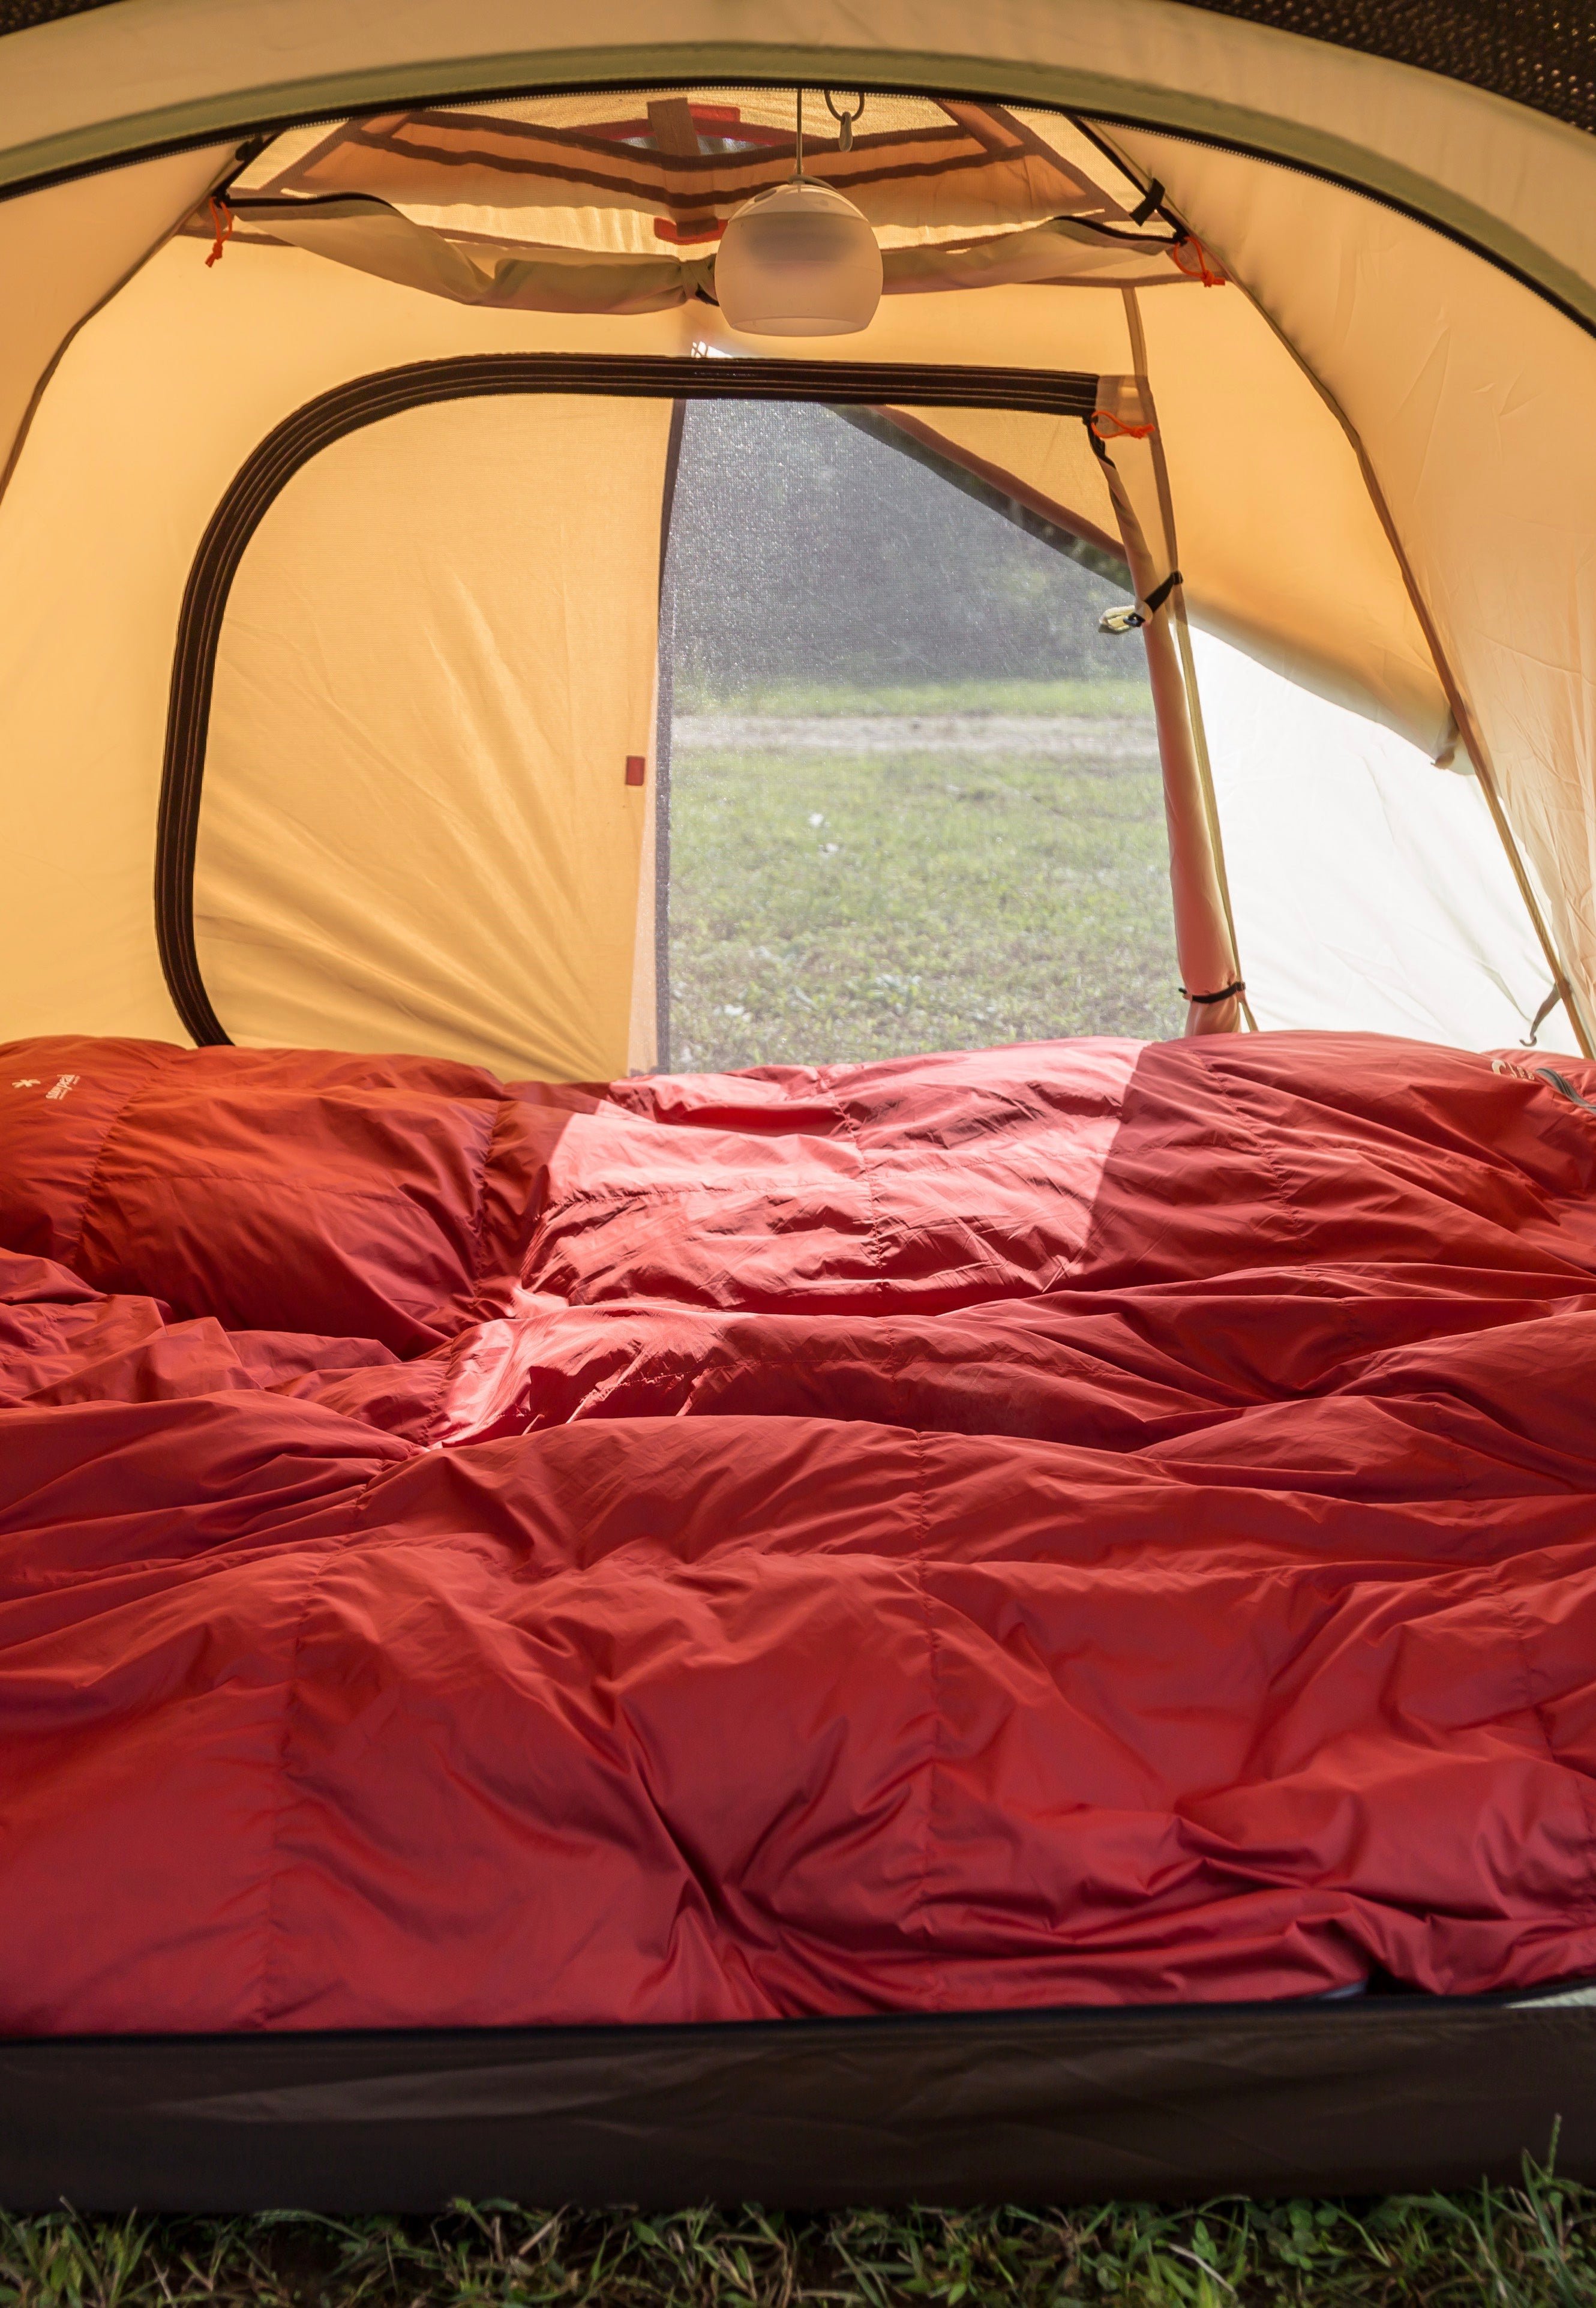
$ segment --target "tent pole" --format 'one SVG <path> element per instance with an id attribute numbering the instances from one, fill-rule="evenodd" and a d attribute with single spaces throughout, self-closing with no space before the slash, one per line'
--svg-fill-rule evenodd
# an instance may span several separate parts
<path id="1" fill-rule="evenodd" d="M 1204 808 L 1208 821 L 1209 838 L 1237 979 L 1240 976 L 1239 948 L 1221 828 L 1183 590 L 1177 585 L 1171 600 Z M 1170 566 L 1180 567 L 1180 554 L 1173 497 L 1161 431 L 1155 428 L 1149 440 Z M 1151 384 L 1146 336 L 1136 290 L 1122 290 L 1135 374 Z M 1258 1030 L 1244 991 L 1237 999 L 1248 1030 Z"/>
<path id="2" fill-rule="evenodd" d="M 1223 900 L 1184 676 L 1175 638 L 1172 590 L 1150 613 L 1145 607 L 1163 582 L 1121 477 L 1094 432 L 1138 601 L 1144 606 L 1143 639 L 1156 724 L 1163 783 L 1177 955 L 1188 1003 L 1185 1037 L 1239 1030 L 1240 1011 L 1234 993 L 1221 1000 L 1204 999 L 1235 986 L 1240 976 Z"/>
<path id="3" fill-rule="evenodd" d="M 1239 1030 L 1241 1023 L 1240 969 L 1218 862 L 1216 835 L 1178 640 L 1179 567 L 1174 556 L 1167 477 L 1155 463 L 1166 568 L 1158 566 L 1128 487 L 1098 429 L 1102 409 L 1087 420 L 1088 435 L 1111 495 L 1141 615 L 1139 620 L 1157 728 L 1169 843 L 1171 885 L 1177 955 L 1188 1005 L 1185 1038 Z M 1145 367 L 1145 346 L 1132 298 L 1126 297 L 1136 376 L 1151 401 Z M 1137 429 L 1156 447 L 1156 427 Z M 1151 423 L 1155 413 L 1149 404 L 1143 412 Z"/>

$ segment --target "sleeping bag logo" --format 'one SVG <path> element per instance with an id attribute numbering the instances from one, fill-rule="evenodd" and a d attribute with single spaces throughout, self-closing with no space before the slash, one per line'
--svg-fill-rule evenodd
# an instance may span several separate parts
<path id="1" fill-rule="evenodd" d="M 73 1073 L 62 1073 L 46 1094 L 47 1100 L 61 1101 L 80 1081 L 82 1078 Z M 43 1078 L 27 1077 L 13 1080 L 13 1088 L 39 1087 Z"/>

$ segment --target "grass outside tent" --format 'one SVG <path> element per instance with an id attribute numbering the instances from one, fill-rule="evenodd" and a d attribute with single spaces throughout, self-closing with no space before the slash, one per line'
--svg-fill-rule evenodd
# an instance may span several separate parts
<path id="1" fill-rule="evenodd" d="M 959 681 L 856 685 L 829 681 L 772 682 L 719 695 L 684 678 L 675 688 L 676 710 L 691 716 L 708 713 L 831 716 L 866 713 L 889 716 L 925 714 L 1151 717 L 1150 693 L 1146 677 L 1130 678 L 966 678 Z"/>
<path id="2" fill-rule="evenodd" d="M 734 696 L 678 695 L 672 777 L 672 1064 L 683 1072 L 711 1072 L 768 1064 L 865 1063 L 906 1054 L 1103 1033 L 1155 1038 L 1180 1031 L 1161 778 L 1146 685 L 1129 681 L 992 681 L 870 689 L 787 683 Z"/>
<path id="3" fill-rule="evenodd" d="M 1248 2304 L 1334 2308 L 1336 2304 L 1491 2304 L 1491 2308 L 1544 2308 L 1596 2302 L 1596 2195 L 1528 2162 L 1520 2186 L 1357 2203 L 1227 2200 L 1180 2210 L 1125 2203 L 1065 2209 L 854 2211 L 810 2216 L 761 2212 L 589 2213 L 461 2205 L 436 2221 L 334 2220 L 289 2212 L 246 2220 L 87 2220 L 72 2213 L 0 2221 L 0 2300 L 21 2308 L 199 2308 L 200 2303 L 262 2304 L 262 2308 L 477 2308 L 478 2304 L 595 2303 L 608 2308 L 904 2308 L 932 2302 L 954 2308 L 1030 2308 L 1062 2302 L 1113 2302 L 1135 2308 L 1243 2308 Z"/>

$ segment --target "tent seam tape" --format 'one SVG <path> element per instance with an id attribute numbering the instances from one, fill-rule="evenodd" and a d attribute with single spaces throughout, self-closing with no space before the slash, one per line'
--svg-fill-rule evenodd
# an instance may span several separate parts
<path id="1" fill-rule="evenodd" d="M 269 2027 L 273 2020 L 271 1987 L 274 1953 L 278 1940 L 277 1896 L 283 1823 L 288 1805 L 288 1759 L 293 1733 L 293 1713 L 298 1685 L 300 1660 L 314 1598 L 322 1580 L 352 1536 L 369 1484 L 363 1485 L 349 1510 L 348 1524 L 341 1537 L 329 1543 L 307 1580 L 296 1624 L 285 1682 L 282 1720 L 276 1761 L 276 1794 L 266 1865 L 266 1895 L 258 1996 L 260 2027 Z"/>

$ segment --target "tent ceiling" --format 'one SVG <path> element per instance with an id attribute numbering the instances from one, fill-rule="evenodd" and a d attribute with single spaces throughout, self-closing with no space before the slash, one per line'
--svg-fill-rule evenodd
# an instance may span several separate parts
<path id="1" fill-rule="evenodd" d="M 1522 0 L 1509 11 L 1497 0 L 1410 0 L 1400 11 L 1379 0 L 1187 0 L 1188 4 L 1428 70 L 1513 99 L 1583 129 L 1596 130 L 1596 10 L 1565 0 Z M 113 5 L 113 0 L 0 0 L 0 35 Z"/>
<path id="2" fill-rule="evenodd" d="M 235 238 L 293 246 L 462 303 L 536 310 L 636 313 L 714 296 L 710 260 L 727 219 L 743 201 L 791 176 L 798 126 L 795 91 L 713 86 L 528 99 L 368 116 L 293 131 L 271 140 L 229 185 Z M 1067 116 L 988 103 L 862 93 L 851 100 L 849 144 L 812 99 L 804 138 L 805 173 L 840 190 L 868 215 L 884 253 L 887 294 L 1048 282 L 1119 287 L 1200 285 L 1204 260 L 1160 215 L 1141 212 L 1142 185 Z M 184 229 L 210 241 L 214 223 L 202 205 Z"/>
<path id="3" fill-rule="evenodd" d="M 0 89 L 0 184 L 22 185 L 165 145 L 351 113 L 538 89 L 711 80 L 918 89 L 1060 106 L 1223 142 L 1369 189 L 1463 237 L 1596 326 L 1596 142 L 1561 122 L 1437 74 L 1171 0 L 1016 0 L 997 17 L 957 0 L 678 0 L 666 24 L 647 0 L 617 0 L 578 22 L 553 0 L 401 0 L 379 13 L 327 8 L 323 0 L 138 0 L 36 25 L 10 37 Z"/>

